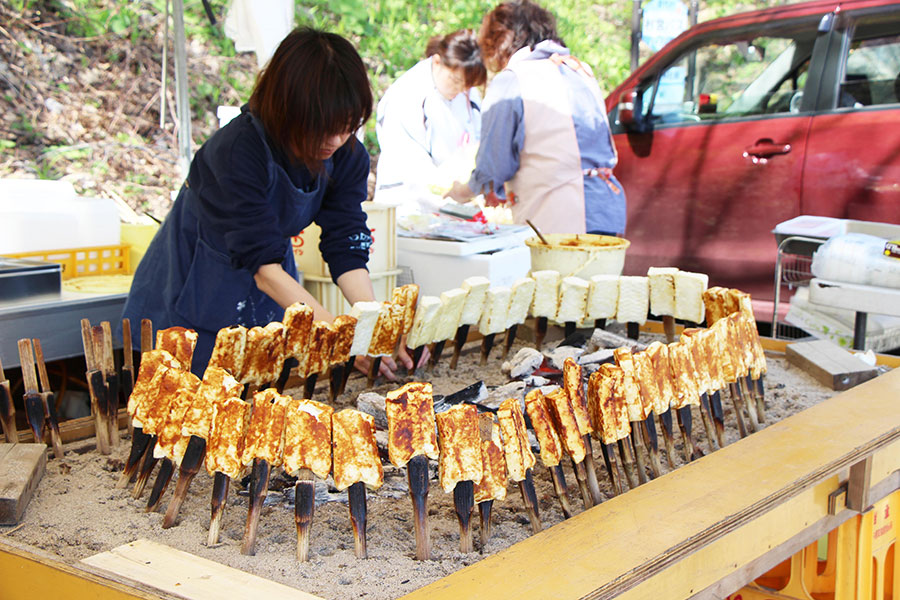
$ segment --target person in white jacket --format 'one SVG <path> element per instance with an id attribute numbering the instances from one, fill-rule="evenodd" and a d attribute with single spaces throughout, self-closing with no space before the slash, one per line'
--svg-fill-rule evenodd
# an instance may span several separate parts
<path id="1" fill-rule="evenodd" d="M 460 30 L 444 36 L 432 37 L 426 48 L 426 57 L 396 80 L 387 90 L 377 106 L 376 131 L 381 152 L 376 166 L 376 185 L 374 201 L 396 204 L 400 215 L 435 211 L 444 202 L 441 197 L 442 190 L 433 188 L 444 180 L 452 183 L 455 173 L 449 177 L 441 172 L 440 167 L 449 163 L 465 164 L 467 156 L 473 157 L 480 135 L 481 113 L 481 95 L 477 88 L 486 82 L 486 73 L 475 33 L 470 30 Z"/>

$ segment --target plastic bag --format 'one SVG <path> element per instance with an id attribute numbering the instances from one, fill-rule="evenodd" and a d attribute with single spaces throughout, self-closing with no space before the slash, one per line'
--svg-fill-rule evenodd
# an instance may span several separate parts
<path id="1" fill-rule="evenodd" d="M 857 233 L 850 233 L 830 238 L 814 254 L 811 269 L 814 276 L 821 279 L 856 284 L 895 288 L 900 288 L 900 260 L 884 255 L 886 239 L 870 235 Z"/>

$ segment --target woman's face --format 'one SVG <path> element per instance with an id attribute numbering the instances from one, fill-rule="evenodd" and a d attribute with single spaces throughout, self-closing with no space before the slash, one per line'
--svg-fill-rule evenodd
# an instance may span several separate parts
<path id="1" fill-rule="evenodd" d="M 344 145 L 352 134 L 352 132 L 345 132 L 347 133 L 338 134 L 326 137 L 323 142 L 322 146 L 320 148 L 319 157 L 321 160 L 325 160 L 331 157 L 338 149 Z"/>
<path id="2" fill-rule="evenodd" d="M 439 93 L 448 100 L 451 100 L 461 93 L 466 92 L 465 79 L 463 69 L 459 68 L 454 69 L 446 66 L 437 53 L 432 56 L 432 73 L 435 86 Z"/>

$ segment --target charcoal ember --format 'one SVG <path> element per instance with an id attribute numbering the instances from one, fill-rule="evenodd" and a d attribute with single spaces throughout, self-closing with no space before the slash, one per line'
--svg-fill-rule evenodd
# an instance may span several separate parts
<path id="1" fill-rule="evenodd" d="M 527 347 L 522 347 L 510 360 L 503 363 L 501 370 L 509 375 L 512 379 L 520 379 L 530 375 L 543 364 L 544 357 L 541 352 L 533 348 Z"/>

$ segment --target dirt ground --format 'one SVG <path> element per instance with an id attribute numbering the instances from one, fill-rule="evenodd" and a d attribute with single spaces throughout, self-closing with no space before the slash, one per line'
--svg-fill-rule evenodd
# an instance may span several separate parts
<path id="1" fill-rule="evenodd" d="M 130 443 L 126 436 L 111 456 L 100 456 L 92 439 L 66 445 L 64 460 L 51 459 L 20 526 L 0 528 L 0 534 L 16 544 L 41 549 L 73 562 L 142 537 L 333 600 L 354 598 L 393 599 L 438 579 L 530 536 L 530 527 L 517 486 L 509 484 L 507 499 L 493 503 L 493 535 L 483 549 L 478 541 L 477 510 L 473 522 L 476 552 L 467 554 L 458 552 L 458 526 L 453 510 L 452 494 L 444 494 L 438 484 L 434 462 L 428 505 L 434 560 L 422 562 L 414 561 L 415 545 L 412 506 L 407 491 L 405 474 L 386 464 L 384 487 L 368 494 L 368 560 L 356 560 L 345 494 L 329 493 L 325 482 L 319 482 L 308 564 L 295 561 L 296 541 L 292 499 L 293 487 L 281 477 L 274 480 L 261 516 L 255 556 L 242 556 L 240 549 L 247 512 L 247 497 L 236 483 L 231 486 L 219 546 L 206 546 L 212 478 L 203 471 L 193 481 L 176 526 L 164 531 L 161 526 L 162 516 L 175 484 L 170 485 L 159 512 L 144 512 L 151 482 L 140 500 L 131 499 L 131 489 L 115 489 Z M 767 418 L 770 425 L 836 394 L 775 354 L 769 354 L 766 381 Z M 448 394 L 481 379 L 488 387 L 507 383 L 496 348 L 487 368 L 478 367 L 478 343 L 468 344 L 456 371 L 449 370 L 449 352 L 427 379 L 433 382 L 435 394 Z M 538 462 L 534 475 L 543 526 L 551 527 L 563 519 L 547 470 Z M 354 375 L 338 405 L 351 405 L 365 386 L 365 377 Z M 584 510 L 570 465 L 565 467 L 573 511 Z M 730 400 L 724 397 L 728 444 L 739 439 Z M 694 415 L 694 432 L 705 452 L 709 447 L 698 413 Z M 602 490 L 609 496 L 610 486 L 601 461 L 598 470 Z M 321 382 L 316 394 L 320 401 L 327 397 L 327 382 Z M 388 383 L 375 388 L 382 394 L 396 385 Z M 272 490 L 280 483 L 284 491 Z"/>

